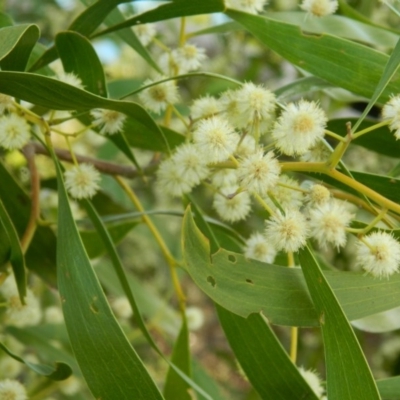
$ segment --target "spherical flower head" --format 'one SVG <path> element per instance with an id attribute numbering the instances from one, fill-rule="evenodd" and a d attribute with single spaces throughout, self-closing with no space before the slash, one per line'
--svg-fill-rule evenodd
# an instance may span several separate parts
<path id="1" fill-rule="evenodd" d="M 205 96 L 194 100 L 192 105 L 190 109 L 191 111 L 190 115 L 193 120 L 198 120 L 203 118 L 207 118 L 219 113 L 221 110 L 221 106 L 219 102 L 216 98 L 207 95 Z"/>
<path id="2" fill-rule="evenodd" d="M 53 324 L 60 324 L 64 322 L 64 319 L 62 311 L 59 306 L 50 306 L 45 309 L 44 314 L 44 318 L 46 322 L 46 323 Z"/>
<path id="3" fill-rule="evenodd" d="M 385 119 L 390 120 L 390 130 L 395 131 L 394 135 L 397 140 L 400 139 L 400 96 L 398 95 L 392 97 L 384 106 L 382 110 L 382 117 Z"/>
<path id="4" fill-rule="evenodd" d="M 9 111 L 13 109 L 14 105 L 14 101 L 13 97 L 3 94 L 0 93 L 0 115 L 4 113 L 5 109 Z"/>
<path id="5" fill-rule="evenodd" d="M 318 242 L 321 247 L 326 247 L 327 243 L 331 243 L 338 248 L 343 247 L 346 243 L 346 229 L 354 217 L 355 216 L 348 211 L 343 203 L 338 201 L 333 200 L 316 207 L 311 208 L 309 212 L 309 223 L 311 234 Z"/>
<path id="6" fill-rule="evenodd" d="M 259 194 L 264 194 L 274 187 L 277 183 L 279 179 L 279 175 L 281 170 L 279 162 L 276 159 L 272 151 L 264 155 L 263 150 L 259 149 L 259 150 L 241 161 L 237 171 L 239 183 L 242 187 L 252 192 Z"/>
<path id="7" fill-rule="evenodd" d="M 245 219 L 249 213 L 251 209 L 251 200 L 249 194 L 246 192 L 242 192 L 235 194 L 238 188 L 234 186 L 232 187 L 228 187 L 221 189 L 222 194 L 218 193 L 215 195 L 213 205 L 214 208 L 222 219 L 228 222 L 236 222 Z"/>
<path id="8" fill-rule="evenodd" d="M 321 17 L 335 13 L 338 7 L 338 0 L 304 0 L 300 6 L 301 9 L 309 13 L 318 17 Z"/>
<path id="9" fill-rule="evenodd" d="M 287 209 L 284 215 L 279 209 L 266 223 L 267 226 L 265 232 L 266 238 L 277 251 L 283 250 L 287 252 L 295 252 L 305 245 L 308 234 L 308 228 L 306 218 L 299 211 L 291 209 Z"/>
<path id="10" fill-rule="evenodd" d="M 251 235 L 246 241 L 244 251 L 245 257 L 249 258 L 264 262 L 270 264 L 274 262 L 277 252 L 275 248 L 268 242 L 265 236 L 258 232 Z"/>
<path id="11" fill-rule="evenodd" d="M 183 194 L 188 193 L 192 190 L 193 186 L 193 182 L 189 182 L 180 174 L 181 168 L 177 166 L 173 159 L 168 159 L 160 163 L 157 173 L 158 184 L 162 191 L 168 195 L 175 197 L 181 197 Z"/>
<path id="12" fill-rule="evenodd" d="M 0 119 L 0 146 L 6 149 L 11 150 L 20 149 L 29 141 L 30 137 L 30 127 L 25 119 L 16 114 L 13 113 L 8 115 L 3 115 Z"/>
<path id="13" fill-rule="evenodd" d="M 65 178 L 65 187 L 74 198 L 79 199 L 90 198 L 94 196 L 99 189 L 99 182 L 101 177 L 98 171 L 90 164 L 83 163 L 78 166 L 74 166 L 64 174 Z"/>
<path id="14" fill-rule="evenodd" d="M 382 231 L 378 231 L 365 236 L 362 241 L 359 241 L 356 251 L 356 262 L 357 266 L 361 266 L 365 271 L 375 277 L 388 277 L 398 271 L 400 260 L 400 243 L 389 234 Z"/>
<path id="15" fill-rule="evenodd" d="M 132 308 L 128 299 L 124 296 L 120 297 L 118 297 L 112 300 L 111 305 L 113 309 L 113 310 L 118 317 L 122 319 L 128 319 L 132 317 L 133 313 Z"/>
<path id="16" fill-rule="evenodd" d="M 179 48 L 174 50 L 174 58 L 176 63 L 178 67 L 178 73 L 180 74 L 196 70 L 200 67 L 202 62 L 207 58 L 204 49 L 188 43 L 183 46 Z"/>
<path id="17" fill-rule="evenodd" d="M 201 308 L 197 307 L 187 307 L 185 311 L 187 321 L 189 330 L 191 331 L 195 331 L 199 329 L 204 325 L 205 319 L 204 313 Z"/>
<path id="18" fill-rule="evenodd" d="M 144 46 L 146 46 L 152 41 L 156 34 L 156 30 L 154 26 L 154 24 L 141 24 L 133 27 L 134 31 L 143 45 Z"/>
<path id="19" fill-rule="evenodd" d="M 321 380 L 315 371 L 310 370 L 306 370 L 302 367 L 297 368 L 304 379 L 313 391 L 317 397 L 317 398 L 321 399 L 324 393 L 324 388 L 323 388 Z"/>
<path id="20" fill-rule="evenodd" d="M 37 297 L 33 294 L 31 290 L 27 289 L 27 294 L 25 298 L 25 303 L 24 305 L 21 303 L 19 295 L 16 293 L 8 297 L 7 298 L 7 303 L 6 320 L 7 324 L 19 327 L 21 327 L 37 325 L 40 321 L 42 317 L 42 314 L 39 301 Z"/>
<path id="21" fill-rule="evenodd" d="M 261 85 L 256 85 L 250 82 L 245 84 L 237 91 L 238 107 L 243 116 L 244 126 L 238 126 L 242 127 L 253 124 L 254 121 L 263 122 L 268 122 L 272 120 L 275 111 L 276 101 L 274 93 L 265 88 Z"/>
<path id="22" fill-rule="evenodd" d="M 297 181 L 291 178 L 286 175 L 282 175 L 279 179 L 278 184 L 269 191 L 270 195 L 271 193 L 275 199 L 283 209 L 298 209 L 302 206 L 303 202 L 303 193 L 300 189 L 300 186 Z M 274 209 L 276 206 L 268 196 L 265 200 Z"/>
<path id="23" fill-rule="evenodd" d="M 168 105 L 177 103 L 179 100 L 179 96 L 177 86 L 175 82 L 171 80 L 157 84 L 143 90 L 139 94 L 139 99 L 143 104 L 145 108 L 156 113 L 160 113 L 161 111 L 165 110 Z M 149 79 L 144 82 L 144 86 L 149 85 L 166 77 L 159 76 L 154 80 Z"/>
<path id="24" fill-rule="evenodd" d="M 225 118 L 230 121 L 231 124 L 238 127 L 246 126 L 248 120 L 243 117 L 242 109 L 240 106 L 238 95 L 238 90 L 226 90 L 221 96 L 219 100 L 221 106 L 221 110 L 224 114 Z"/>
<path id="25" fill-rule="evenodd" d="M 172 158 L 176 166 L 178 174 L 192 187 L 198 184 L 209 175 L 209 170 L 204 159 L 198 151 L 196 146 L 192 144 L 185 144 L 178 147 Z"/>
<path id="26" fill-rule="evenodd" d="M 314 184 L 310 189 L 308 194 L 307 199 L 310 204 L 310 205 L 317 206 L 321 206 L 329 202 L 329 201 L 331 197 L 329 190 L 327 188 L 323 186 L 318 184 Z"/>
<path id="27" fill-rule="evenodd" d="M 248 157 L 252 155 L 257 151 L 258 147 L 258 146 L 254 137 L 250 135 L 246 135 L 236 148 L 235 155 L 240 158 L 244 158 Z"/>
<path id="28" fill-rule="evenodd" d="M 93 123 L 96 126 L 101 126 L 100 134 L 110 134 L 110 135 L 118 133 L 123 127 L 125 119 L 126 119 L 126 115 L 117 111 L 105 109 L 95 109 L 91 111 L 92 118 L 94 118 Z"/>
<path id="29" fill-rule="evenodd" d="M 310 162 L 326 162 L 329 158 L 331 154 L 331 153 L 330 149 L 325 145 L 323 140 L 318 140 L 315 145 L 311 146 L 305 153 L 300 155 L 300 157 L 299 157 L 301 161 Z"/>
<path id="30" fill-rule="evenodd" d="M 200 153 L 208 163 L 215 163 L 225 161 L 235 151 L 239 138 L 229 123 L 225 119 L 215 116 L 199 122 L 193 134 L 193 139 Z"/>
<path id="31" fill-rule="evenodd" d="M 263 11 L 264 7 L 267 3 L 267 0 L 225 0 L 225 6 L 228 8 L 236 9 L 242 11 L 252 14 L 256 14 L 259 12 Z"/>
<path id="32" fill-rule="evenodd" d="M 237 175 L 236 170 L 232 169 L 218 169 L 212 174 L 211 181 L 213 185 L 217 188 L 221 188 L 228 187 L 237 186 Z"/>
<path id="33" fill-rule="evenodd" d="M 276 147 L 280 149 L 283 154 L 290 155 L 300 155 L 305 153 L 311 147 L 317 143 L 317 141 L 323 137 L 327 121 L 327 118 L 324 112 L 315 102 L 310 102 L 305 100 L 301 100 L 297 103 L 289 103 L 276 122 L 272 132 L 272 136 L 276 141 Z"/>
<path id="34" fill-rule="evenodd" d="M 24 387 L 21 383 L 16 380 L 7 379 L 5 380 L 0 381 L 0 399 L 3 400 L 26 400 L 28 399 L 26 391 Z"/>
<path id="35" fill-rule="evenodd" d="M 73 375 L 71 376 L 65 380 L 59 382 L 60 391 L 64 394 L 68 396 L 72 396 L 78 393 L 81 388 L 81 384 L 79 380 L 74 376 Z"/>
<path id="36" fill-rule="evenodd" d="M 84 90 L 84 87 L 80 78 L 76 75 L 73 73 L 61 72 L 57 74 L 58 81 L 59 80 L 65 83 L 78 88 Z"/>

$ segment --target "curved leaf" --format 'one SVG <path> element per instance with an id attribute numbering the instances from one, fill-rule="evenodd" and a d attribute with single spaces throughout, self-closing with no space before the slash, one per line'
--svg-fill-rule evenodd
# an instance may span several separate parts
<path id="1" fill-rule="evenodd" d="M 94 36 L 99 36 L 120 30 L 121 29 L 140 24 L 160 21 L 173 18 L 212 13 L 224 11 L 225 7 L 223 0 L 203 0 L 200 2 L 192 2 L 185 0 L 173 0 L 154 9 L 128 19 L 123 22 L 113 26 L 98 33 Z"/>
<path id="2" fill-rule="evenodd" d="M 299 251 L 299 260 L 317 312 L 324 342 L 327 377 L 327 396 L 333 400 L 345 400 L 364 399 L 379 400 L 380 398 L 375 382 L 364 355 L 355 335 L 336 297 L 309 248 L 305 247 Z"/>
<path id="3" fill-rule="evenodd" d="M 326 34 L 317 35 L 305 33 L 297 26 L 278 21 L 265 17 L 257 16 L 228 9 L 227 15 L 243 25 L 246 29 L 267 46 L 295 65 L 332 84 L 368 98 L 372 97 L 389 59 L 387 55 L 360 44 L 354 43 L 348 40 Z M 391 94 L 400 92 L 400 78 L 397 74 L 383 92 L 379 99 L 380 102 L 386 102 Z"/>
<path id="4" fill-rule="evenodd" d="M 103 108 L 118 111 L 125 114 L 135 120 L 138 126 L 143 126 L 143 128 L 152 130 L 155 136 L 159 135 L 159 142 L 163 142 L 164 145 L 162 151 L 169 151 L 169 146 L 161 130 L 148 113 L 138 104 L 133 102 L 113 100 L 104 98 L 49 77 L 29 73 L 9 72 L 0 71 L 0 93 L 8 94 L 13 96 L 50 109 L 63 110 L 73 110 L 86 111 L 96 108 Z"/>
<path id="5" fill-rule="evenodd" d="M 1 193 L 0 195 L 0 224 L 2 224 L 8 237 L 10 246 L 10 251 L 9 260 L 13 269 L 14 277 L 18 291 L 20 300 L 22 304 L 26 304 L 24 298 L 26 295 L 26 284 L 25 261 L 23 252 L 16 229 L 7 212 L 1 199 Z"/>
<path id="6" fill-rule="evenodd" d="M 291 11 L 285 12 L 270 12 L 265 15 L 269 18 L 299 26 L 306 32 L 319 34 L 324 33 L 360 42 L 374 46 L 393 47 L 396 45 L 399 35 L 382 27 L 372 25 L 369 23 L 362 22 L 340 15 L 328 15 L 323 18 L 307 18 L 307 12 Z"/>
<path id="7" fill-rule="evenodd" d="M 0 65 L 3 70 L 24 71 L 33 48 L 39 38 L 40 33 L 39 28 L 35 25 L 20 25 L 16 26 L 5 27 L 0 29 Z"/>
<path id="8" fill-rule="evenodd" d="M 104 20 L 111 11 L 119 4 L 128 2 L 130 0 L 98 0 L 93 4 L 82 12 L 71 24 L 68 29 L 70 31 L 75 31 L 85 36 L 89 36 Z M 57 48 L 53 45 L 30 67 L 30 71 L 35 71 L 42 68 L 58 58 Z"/>
<path id="9" fill-rule="evenodd" d="M 79 365 L 91 391 L 96 398 L 113 399 L 162 399 L 161 395 L 135 351 L 131 346 L 114 317 L 99 283 L 93 271 L 75 225 L 62 179 L 60 167 L 56 161 L 59 195 L 59 215 L 57 256 L 59 289 L 62 300 L 64 316 L 72 347 Z"/>
<path id="10" fill-rule="evenodd" d="M 65 71 L 70 73 L 72 72 L 80 78 L 86 90 L 90 92 L 103 97 L 107 97 L 107 89 L 103 67 L 90 41 L 80 34 L 75 32 L 70 31 L 57 34 L 55 43 Z"/>
<path id="11" fill-rule="evenodd" d="M 397 377 L 394 377 L 378 380 L 376 382 L 380 393 L 383 399 L 390 399 L 394 400 L 399 398 L 400 388 L 400 376 L 395 376 Z"/>
<path id="12" fill-rule="evenodd" d="M 273 399 L 279 400 L 294 399 L 318 400 L 313 391 L 304 380 L 280 343 L 272 330 L 260 314 L 252 314 L 246 319 L 236 315 L 217 305 L 218 315 L 226 336 L 235 355 L 252 385 L 257 391 L 261 398 L 266 400 Z"/>
<path id="13" fill-rule="evenodd" d="M 59 381 L 67 379 L 72 374 L 72 370 L 66 363 L 56 362 L 54 366 L 47 365 L 43 364 L 38 364 L 26 361 L 12 353 L 5 345 L 0 342 L 0 349 L 7 353 L 11 357 L 16 360 L 24 364 L 32 370 L 38 374 L 46 377 L 52 380 Z"/>
<path id="14" fill-rule="evenodd" d="M 191 359 L 189 345 L 189 332 L 186 319 L 184 318 L 182 322 L 182 326 L 179 334 L 174 346 L 173 352 L 171 358 L 172 363 L 188 376 L 191 377 Z M 166 400 L 191 400 L 192 398 L 188 391 L 190 387 L 175 371 L 172 367 L 170 367 L 167 374 L 164 389 L 164 396 Z"/>
<path id="15" fill-rule="evenodd" d="M 297 268 L 290 268 L 267 264 L 253 260 L 246 259 L 243 255 L 221 249 L 211 257 L 208 242 L 196 226 L 190 213 L 186 212 L 183 223 L 182 236 L 182 250 L 188 272 L 198 287 L 204 291 L 212 300 L 229 311 L 246 318 L 251 314 L 262 311 L 271 324 L 297 326 L 318 326 L 317 314 L 313 305 L 301 270 Z M 323 272 L 338 299 L 345 313 L 349 320 L 358 319 L 382 311 L 400 306 L 400 275 L 393 276 L 389 281 L 382 281 L 360 273 L 329 271 Z"/>

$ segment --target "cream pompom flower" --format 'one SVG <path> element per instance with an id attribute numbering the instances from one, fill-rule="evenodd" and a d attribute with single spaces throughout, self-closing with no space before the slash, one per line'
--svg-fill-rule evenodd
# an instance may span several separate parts
<path id="1" fill-rule="evenodd" d="M 191 112 L 190 114 L 192 119 L 196 120 L 204 118 L 207 118 L 219 113 L 221 110 L 221 106 L 219 101 L 214 97 L 207 95 L 194 100 L 190 108 Z"/>
<path id="2" fill-rule="evenodd" d="M 14 106 L 14 100 L 11 96 L 3 94 L 0 93 L 0 115 L 4 113 L 5 109 L 6 110 L 10 111 Z"/>
<path id="3" fill-rule="evenodd" d="M 28 399 L 27 394 L 25 388 L 20 382 L 16 380 L 7 379 L 5 380 L 1 380 L 0 383 L 0 399 L 3 400 L 26 400 Z"/>
<path id="4" fill-rule="evenodd" d="M 375 277 L 388 277 L 398 271 L 400 260 L 400 244 L 394 237 L 387 233 L 382 231 L 374 232 L 363 238 L 363 240 L 359 241 L 356 251 L 356 264 Z"/>
<path id="5" fill-rule="evenodd" d="M 274 93 L 260 85 L 255 85 L 254 83 L 248 82 L 243 85 L 236 93 L 238 101 L 237 105 L 238 109 L 242 115 L 242 126 L 237 127 L 244 127 L 250 125 L 257 120 L 260 123 L 267 123 L 272 120 L 275 111 L 276 101 Z"/>
<path id="6" fill-rule="evenodd" d="M 177 103 L 179 100 L 179 96 L 177 86 L 173 80 L 168 81 L 156 84 L 143 90 L 139 94 L 139 99 L 143 104 L 145 108 L 156 113 L 160 113 L 161 111 L 165 110 L 168 105 Z M 161 80 L 166 77 L 158 76 L 155 80 L 149 79 L 144 82 L 144 86 L 149 85 Z"/>
<path id="7" fill-rule="evenodd" d="M 279 179 L 279 175 L 281 170 L 279 162 L 276 159 L 272 151 L 264 155 L 262 149 L 258 149 L 254 154 L 247 157 L 242 160 L 237 170 L 238 180 L 241 186 L 251 192 L 263 195 L 275 186 Z"/>
<path id="8" fill-rule="evenodd" d="M 323 110 L 314 102 L 301 100 L 297 103 L 289 103 L 278 119 L 275 123 L 272 133 L 272 137 L 276 140 L 276 147 L 283 153 L 287 155 L 301 155 L 305 153 L 323 137 L 327 121 L 327 118 Z"/>
<path id="9" fill-rule="evenodd" d="M 226 7 L 239 10 L 242 11 L 252 14 L 256 14 L 259 12 L 263 11 L 264 7 L 267 3 L 267 0 L 225 0 L 225 3 Z"/>
<path id="10" fill-rule="evenodd" d="M 154 24 L 146 23 L 148 24 L 141 24 L 133 27 L 135 34 L 136 34 L 143 45 L 143 46 L 147 46 L 153 39 L 157 33 Z"/>
<path id="11" fill-rule="evenodd" d="M 193 140 L 199 151 L 208 163 L 215 163 L 225 161 L 235 151 L 239 138 L 231 125 L 224 119 L 216 116 L 215 116 L 208 119 L 202 120 L 199 122 L 193 134 Z"/>
<path id="12" fill-rule="evenodd" d="M 312 206 L 321 206 L 330 201 L 331 195 L 328 189 L 325 187 L 319 184 L 313 184 L 309 190 L 306 200 Z"/>
<path id="13" fill-rule="evenodd" d="M 346 230 L 354 216 L 346 208 L 344 204 L 336 200 L 332 200 L 316 207 L 311 208 L 309 212 L 309 224 L 311 232 L 311 236 L 315 238 L 321 247 L 326 247 L 327 243 L 331 243 L 338 248 L 343 247 L 346 243 Z"/>
<path id="14" fill-rule="evenodd" d="M 159 186 L 165 194 L 176 197 L 179 197 L 186 193 L 188 193 L 192 190 L 193 186 L 193 182 L 188 182 L 181 174 L 177 165 L 172 158 L 170 158 L 160 163 L 157 173 L 157 180 Z"/>
<path id="15" fill-rule="evenodd" d="M 279 210 L 266 222 L 267 228 L 266 226 L 265 234 L 268 241 L 274 246 L 276 250 L 283 250 L 287 252 L 294 252 L 298 250 L 306 244 L 306 240 L 308 236 L 308 228 L 306 218 L 299 211 L 291 209 L 287 209 L 284 214 Z"/>
<path id="16" fill-rule="evenodd" d="M 178 68 L 178 73 L 180 74 L 196 70 L 201 66 L 201 64 L 207 57 L 204 49 L 188 43 L 183 46 L 173 51 L 174 55 L 173 57 Z"/>
<path id="17" fill-rule="evenodd" d="M 74 198 L 78 199 L 89 198 L 93 197 L 99 188 L 99 182 L 101 178 L 99 173 L 94 166 L 90 164 L 83 163 L 78 166 L 74 166 L 64 174 L 65 178 L 65 187 Z"/>
<path id="18" fill-rule="evenodd" d="M 29 141 L 30 137 L 30 127 L 25 119 L 16 114 L 13 113 L 8 115 L 3 115 L 0 119 L 0 146 L 6 149 L 11 150 L 20 149 Z"/>
<path id="19" fill-rule="evenodd" d="M 84 87 L 82 81 L 78 76 L 73 73 L 70 73 L 62 71 L 57 74 L 57 76 L 58 80 L 62 81 L 62 82 L 78 88 L 84 90 Z"/>
<path id="20" fill-rule="evenodd" d="M 264 235 L 258 232 L 251 235 L 246 241 L 244 251 L 245 257 L 249 258 L 264 262 L 270 264 L 274 262 L 277 252 L 275 248 L 271 245 Z"/>
<path id="21" fill-rule="evenodd" d="M 382 115 L 384 119 L 390 120 L 390 130 L 395 131 L 394 135 L 397 140 L 400 139 L 400 96 L 398 95 L 390 98 L 390 99 L 384 106 L 382 110 Z"/>
<path id="22" fill-rule="evenodd" d="M 317 373 L 311 370 L 306 370 L 302 367 L 298 367 L 299 372 L 318 398 L 318 399 L 322 399 L 322 397 L 325 391 L 322 385 L 321 379 L 320 378 L 317 374 Z"/>
<path id="23" fill-rule="evenodd" d="M 308 12 L 313 15 L 318 16 L 316 17 L 321 17 L 335 13 L 338 8 L 338 0 L 304 0 L 300 6 L 301 9 Z"/>
<path id="24" fill-rule="evenodd" d="M 177 171 L 182 177 L 182 179 L 186 180 L 190 186 L 194 186 L 200 183 L 204 179 L 206 178 L 209 173 L 209 170 L 205 161 L 201 154 L 199 154 L 196 146 L 192 144 L 185 144 L 178 147 L 172 158 L 176 165 Z"/>
<path id="25" fill-rule="evenodd" d="M 238 188 L 234 186 L 232 187 L 226 187 L 221 189 L 222 194 L 219 193 L 215 194 L 213 205 L 214 208 L 222 219 L 228 222 L 236 222 L 245 219 L 249 213 L 251 209 L 251 200 L 249 195 L 247 192 L 243 192 L 235 194 Z"/>
<path id="26" fill-rule="evenodd" d="M 124 122 L 126 118 L 126 115 L 117 111 L 105 109 L 95 109 L 91 111 L 91 114 L 94 119 L 93 124 L 96 126 L 101 126 L 100 134 L 108 134 L 112 135 L 117 133 L 123 128 Z"/>

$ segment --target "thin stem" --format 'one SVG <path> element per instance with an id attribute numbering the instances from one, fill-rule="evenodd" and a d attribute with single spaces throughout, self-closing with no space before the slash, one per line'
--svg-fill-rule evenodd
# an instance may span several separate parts
<path id="1" fill-rule="evenodd" d="M 39 202 L 40 184 L 40 180 L 35 161 L 35 148 L 31 144 L 27 144 L 22 151 L 28 163 L 28 167 L 30 172 L 31 186 L 31 207 L 29 220 L 27 226 L 23 235 L 21 239 L 21 246 L 24 253 L 27 251 L 35 233 L 37 226 L 37 222 L 39 218 L 40 212 Z"/>
<path id="2" fill-rule="evenodd" d="M 295 365 L 296 363 L 297 358 L 298 342 L 298 327 L 291 327 L 291 331 L 290 352 L 290 358 Z M 288 263 L 288 267 L 292 269 L 295 265 L 294 257 L 293 252 L 289 252 L 287 253 Z"/>
<path id="3" fill-rule="evenodd" d="M 90 157 L 75 154 L 76 159 L 80 165 L 80 163 L 89 163 L 95 166 L 97 170 L 105 174 L 112 175 L 119 175 L 131 179 L 139 177 L 145 174 L 151 174 L 157 168 L 157 163 L 151 163 L 145 168 L 141 171 L 138 170 L 129 166 L 121 165 L 105 161 Z M 68 150 L 56 148 L 54 148 L 54 152 L 60 160 L 68 162 L 73 162 L 71 154 Z M 48 150 L 44 146 L 39 143 L 35 142 L 30 142 L 34 147 L 37 154 L 49 155 Z"/>
<path id="4" fill-rule="evenodd" d="M 282 172 L 290 171 L 305 172 L 312 172 L 321 173 L 329 176 L 338 181 L 343 183 L 374 201 L 382 207 L 400 214 L 400 205 L 386 198 L 368 187 L 336 170 L 331 168 L 324 163 L 291 162 L 283 162 L 281 165 Z"/>
<path id="5" fill-rule="evenodd" d="M 364 228 L 360 229 L 352 228 L 346 228 L 347 231 L 353 233 L 357 233 L 361 235 L 367 234 L 372 228 L 376 226 L 376 224 L 382 220 L 386 214 L 388 210 L 386 209 L 382 209 L 378 215 Z"/>
<path id="6" fill-rule="evenodd" d="M 262 198 L 259 194 L 255 193 L 253 194 L 255 198 L 258 202 L 268 213 L 271 217 L 274 213 L 274 212 L 269 206 Z"/>
<path id="7" fill-rule="evenodd" d="M 68 136 L 65 137 L 65 138 L 67 145 L 69 151 L 74 165 L 77 166 L 79 166 L 79 164 L 74 153 Z"/>
<path id="8" fill-rule="evenodd" d="M 375 130 L 379 128 L 390 124 L 390 120 L 388 121 L 383 121 L 379 123 L 373 125 L 369 127 L 357 132 L 358 133 L 353 133 L 352 137 L 353 139 L 354 140 L 365 134 Z"/>
<path id="9" fill-rule="evenodd" d="M 171 104 L 169 104 L 165 112 L 164 121 L 164 125 L 167 127 L 171 126 L 170 125 L 172 115 L 173 107 Z"/>
<path id="10" fill-rule="evenodd" d="M 297 191 L 302 193 L 307 194 L 309 193 L 309 190 L 304 189 L 300 187 L 297 187 L 286 184 L 278 181 L 277 185 L 291 190 Z"/>
<path id="11" fill-rule="evenodd" d="M 183 17 L 181 19 L 180 31 L 179 40 L 179 46 L 182 47 L 183 47 L 186 41 L 186 33 L 185 35 L 186 27 L 186 19 L 187 18 Z"/>
<path id="12" fill-rule="evenodd" d="M 340 142 L 335 149 L 327 163 L 328 164 L 330 168 L 335 168 L 341 160 L 348 147 L 353 139 L 351 128 L 351 124 L 349 121 L 347 124 L 346 122 L 347 134 L 345 140 Z"/>
<path id="13" fill-rule="evenodd" d="M 172 107 L 173 112 L 180 121 L 185 125 L 186 129 L 188 129 L 191 127 L 182 115 L 177 109 L 175 106 L 171 105 Z"/>
<path id="14" fill-rule="evenodd" d="M 177 263 L 160 234 L 158 230 L 149 217 L 146 213 L 139 199 L 134 192 L 121 177 L 115 176 L 116 180 L 128 196 L 138 211 L 142 213 L 142 220 L 148 227 L 154 237 L 160 248 L 166 260 L 169 267 L 172 280 L 175 291 L 178 298 L 179 306 L 182 313 L 186 312 L 185 311 L 185 302 L 186 300 L 177 275 L 176 267 Z"/>
<path id="15" fill-rule="evenodd" d="M 339 135 L 331 131 L 327 130 L 325 130 L 325 134 L 332 137 L 341 142 L 346 142 L 346 138 Z"/>

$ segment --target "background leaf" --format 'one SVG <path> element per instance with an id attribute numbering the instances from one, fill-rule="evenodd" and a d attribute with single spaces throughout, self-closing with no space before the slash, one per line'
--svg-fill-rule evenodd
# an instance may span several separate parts
<path id="1" fill-rule="evenodd" d="M 11 357 L 16 360 L 24 364 L 32 370 L 38 374 L 46 377 L 52 380 L 58 381 L 67 379 L 72 373 L 72 369 L 68 365 L 64 363 L 56 362 L 54 366 L 47 365 L 34 363 L 24 360 L 18 356 L 12 353 L 5 345 L 0 342 L 0 349 L 7 353 Z"/>
<path id="2" fill-rule="evenodd" d="M 226 14 L 238 22 L 264 44 L 295 65 L 332 84 L 368 98 L 372 96 L 382 75 L 389 58 L 388 56 L 370 48 L 338 37 L 325 34 L 318 35 L 306 34 L 297 26 L 278 21 L 265 17 L 252 15 L 232 10 L 227 10 Z M 386 102 L 391 94 L 400 92 L 400 78 L 397 74 L 380 96 L 379 101 Z"/>
<path id="3" fill-rule="evenodd" d="M 179 334 L 174 346 L 171 358 L 171 362 L 189 377 L 191 377 L 191 359 L 189 345 L 189 330 L 188 330 L 186 318 L 182 318 L 182 326 Z M 167 374 L 163 393 L 166 400 L 191 400 L 192 398 L 188 391 L 190 387 L 175 371 L 174 369 L 170 367 Z"/>
<path id="4" fill-rule="evenodd" d="M 24 71 L 33 48 L 39 38 L 40 33 L 39 28 L 35 25 L 19 25 L 17 26 L 11 26 L 0 29 L 0 65 L 3 70 Z"/>
<path id="5" fill-rule="evenodd" d="M 75 32 L 62 32 L 56 35 L 56 47 L 65 71 L 76 75 L 80 78 L 85 89 L 90 92 L 103 97 L 107 97 L 107 89 L 103 67 L 90 41 L 80 34 Z"/>
<path id="6" fill-rule="evenodd" d="M 19 239 L 17 232 L 0 198 L 0 224 L 2 224 L 8 237 L 8 241 L 10 245 L 9 261 L 12 267 L 13 272 L 20 299 L 22 304 L 26 304 L 24 298 L 26 295 L 26 284 L 25 261 L 23 251 Z"/>
<path id="7" fill-rule="evenodd" d="M 380 399 L 376 385 L 364 355 L 355 335 L 335 295 L 330 287 L 313 255 L 309 248 L 305 247 L 299 251 L 299 258 L 305 278 L 317 312 L 324 343 L 327 378 L 327 396 L 333 400 Z"/>
<path id="8" fill-rule="evenodd" d="M 72 217 L 65 189 L 62 181 L 60 168 L 57 162 L 57 170 L 59 193 L 59 223 L 57 255 L 59 289 L 62 300 L 64 316 L 70 339 L 75 355 L 86 381 L 94 396 L 106 399 L 162 399 L 161 395 L 135 351 L 130 345 L 113 315 L 98 281 L 91 267 Z"/>
<path id="9" fill-rule="evenodd" d="M 246 318 L 250 314 L 262 311 L 271 324 L 297 326 L 318 326 L 317 314 L 313 305 L 302 273 L 300 269 L 277 266 L 247 259 L 243 255 L 221 249 L 211 257 L 208 242 L 195 225 L 193 219 L 190 214 L 186 214 L 183 225 L 182 234 L 183 254 L 188 272 L 197 285 L 201 289 L 215 302 L 226 309 L 238 315 Z M 360 273 L 331 271 L 324 271 L 325 276 L 333 290 L 349 320 L 358 319 L 368 315 L 400 306 L 400 275 L 393 276 L 389 282 L 378 280 L 370 276 L 366 276 Z"/>
<path id="10" fill-rule="evenodd" d="M 261 398 L 267 400 L 272 399 L 302 399 L 317 400 L 317 397 L 302 377 L 295 365 L 294 365 L 281 345 L 272 330 L 260 314 L 252 314 L 246 319 L 232 313 L 217 305 L 218 316 L 226 336 L 235 355 L 252 385 L 257 391 Z"/>

